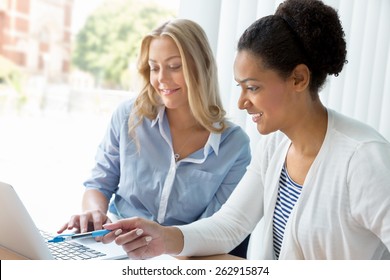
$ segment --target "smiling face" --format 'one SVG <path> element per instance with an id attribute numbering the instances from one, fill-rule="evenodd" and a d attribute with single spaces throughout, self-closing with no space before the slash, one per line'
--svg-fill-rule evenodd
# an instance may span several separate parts
<path id="1" fill-rule="evenodd" d="M 182 61 L 179 50 L 171 37 L 167 36 L 163 36 L 152 39 L 149 48 L 149 58 L 148 62 L 150 67 L 150 83 L 159 95 L 160 95 L 164 105 L 169 109 L 175 109 L 184 106 L 189 106 L 188 103 L 187 87 L 186 85 L 182 67 Z"/>
<path id="2" fill-rule="evenodd" d="M 235 79 L 241 88 L 241 93 L 238 103 L 238 107 L 243 110 L 245 109 L 252 116 L 252 120 L 257 124 L 257 128 L 260 133 L 264 135 L 279 130 L 285 129 L 291 121 L 288 117 L 289 111 L 293 109 L 293 94 L 291 94 L 293 90 L 291 78 L 284 79 L 275 71 L 261 67 L 263 61 L 244 50 L 237 53 L 234 65 L 234 71 Z"/>

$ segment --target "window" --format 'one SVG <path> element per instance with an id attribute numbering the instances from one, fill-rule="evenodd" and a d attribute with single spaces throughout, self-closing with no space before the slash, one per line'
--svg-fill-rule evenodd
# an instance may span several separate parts
<path id="1" fill-rule="evenodd" d="M 137 41 L 159 21 L 177 16 L 180 0 L 151 1 L 135 0 L 93 0 L 89 1 L 55 0 L 6 1 L 0 0 L 0 180 L 13 185 L 25 203 L 35 221 L 46 229 L 55 231 L 74 214 L 80 211 L 83 188 L 82 183 L 89 175 L 90 170 L 93 166 L 95 152 L 103 135 L 112 112 L 121 101 L 132 96 L 129 85 L 128 68 L 131 64 L 129 57 L 124 57 L 126 62 L 119 75 L 110 80 L 105 78 L 103 69 L 99 72 L 87 71 L 93 68 L 83 67 L 76 63 L 75 51 L 81 51 L 77 39 L 80 34 L 111 36 L 109 44 L 88 46 L 82 54 L 83 58 L 89 56 L 94 48 L 102 50 L 108 46 L 116 47 L 117 59 L 126 55 L 125 50 L 130 49 L 120 39 L 126 40 L 126 28 L 131 28 L 132 34 L 137 34 Z M 136 27 L 125 23 L 137 21 L 137 10 L 140 13 L 146 9 L 148 13 L 142 14 L 142 22 L 138 20 Z M 97 28 L 106 28 L 106 33 L 92 33 Z M 135 57 L 138 46 L 134 45 L 134 54 L 131 59 Z M 111 23 L 125 27 L 117 29 Z M 128 14 L 119 13 L 120 8 Z M 122 30 L 121 37 L 115 37 Z M 155 17 L 148 19 L 149 14 Z M 111 15 L 116 12 L 116 18 Z M 16 24 L 23 21 L 23 25 Z"/>

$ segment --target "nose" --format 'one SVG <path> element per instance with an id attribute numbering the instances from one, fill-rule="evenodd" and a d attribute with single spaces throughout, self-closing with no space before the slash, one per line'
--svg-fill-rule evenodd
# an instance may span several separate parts
<path id="1" fill-rule="evenodd" d="M 249 100 L 245 98 L 241 97 L 240 97 L 238 101 L 238 107 L 240 110 L 244 110 L 249 108 L 250 104 L 251 104 Z"/>
<path id="2" fill-rule="evenodd" d="M 158 79 L 159 83 L 163 83 L 169 79 L 169 76 L 168 71 L 161 69 L 158 74 Z"/>

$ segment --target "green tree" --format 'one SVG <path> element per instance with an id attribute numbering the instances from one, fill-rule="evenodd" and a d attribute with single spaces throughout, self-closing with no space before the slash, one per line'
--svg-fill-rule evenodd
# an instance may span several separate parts
<path id="1" fill-rule="evenodd" d="M 72 61 L 75 66 L 84 71 L 91 73 L 99 85 L 103 87 L 116 88 L 128 88 L 128 82 L 131 78 L 129 75 L 129 65 L 134 64 L 138 54 L 141 38 L 158 25 L 164 21 L 174 17 L 174 12 L 147 1 L 137 0 L 107 0 L 89 16 L 84 27 L 77 35 L 74 50 L 72 54 Z"/>

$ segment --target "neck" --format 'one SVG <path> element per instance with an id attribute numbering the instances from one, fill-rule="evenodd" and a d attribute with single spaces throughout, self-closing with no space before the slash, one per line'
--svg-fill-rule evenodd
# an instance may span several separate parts
<path id="1" fill-rule="evenodd" d="M 321 147 L 325 137 L 327 131 L 328 121 L 328 116 L 327 111 L 320 101 L 316 101 L 312 107 L 308 110 L 300 110 L 307 113 L 301 114 L 296 119 L 294 125 L 287 131 L 283 131 L 289 138 L 292 142 L 294 149 L 302 155 L 311 156 L 316 156 Z"/>
<path id="2" fill-rule="evenodd" d="M 192 129 L 199 126 L 199 124 L 194 117 L 188 107 L 184 110 L 174 109 L 168 109 L 167 108 L 166 113 L 170 127 L 173 129 L 181 131 L 185 130 Z"/>

